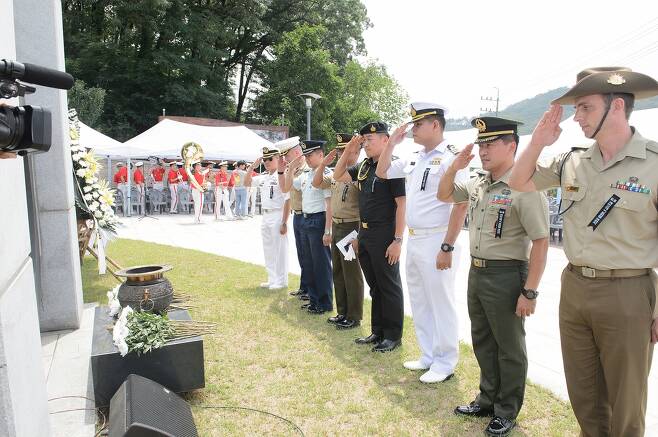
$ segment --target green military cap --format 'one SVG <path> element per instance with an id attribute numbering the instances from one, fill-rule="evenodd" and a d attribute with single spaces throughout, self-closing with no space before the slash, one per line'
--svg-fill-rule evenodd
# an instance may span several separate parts
<path id="1" fill-rule="evenodd" d="M 327 141 L 317 140 L 304 140 L 301 144 L 302 150 L 304 155 L 307 155 L 317 150 L 323 150 L 323 147 L 326 142 Z"/>
<path id="2" fill-rule="evenodd" d="M 271 158 L 280 154 L 279 149 L 272 147 L 263 147 L 262 152 L 262 158 L 265 159 Z"/>
<path id="3" fill-rule="evenodd" d="M 523 124 L 522 122 L 515 120 L 498 117 L 487 117 L 474 118 L 471 122 L 472 126 L 478 129 L 478 136 L 474 143 L 484 143 L 494 141 L 504 135 L 518 135 L 518 126 Z"/>
<path id="4" fill-rule="evenodd" d="M 576 98 L 589 95 L 598 94 L 625 93 L 634 95 L 635 99 L 642 99 L 652 97 L 658 94 L 658 82 L 650 76 L 641 73 L 635 72 L 628 68 L 624 67 L 597 67 L 586 69 L 577 74 L 577 83 L 563 95 L 551 102 L 555 104 L 571 104 L 575 103 Z"/>
<path id="5" fill-rule="evenodd" d="M 353 134 L 343 133 L 337 133 L 336 135 L 337 145 L 336 149 L 341 149 L 345 148 L 348 142 L 351 141 L 354 136 Z"/>
<path id="6" fill-rule="evenodd" d="M 388 125 L 386 123 L 379 121 L 374 122 L 370 122 L 366 124 L 360 129 L 359 133 L 362 135 L 378 133 L 382 133 L 388 135 L 389 135 L 388 129 Z"/>

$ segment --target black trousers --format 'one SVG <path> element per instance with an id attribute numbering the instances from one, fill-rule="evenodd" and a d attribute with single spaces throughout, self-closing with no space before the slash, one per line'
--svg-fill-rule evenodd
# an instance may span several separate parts
<path id="1" fill-rule="evenodd" d="M 393 265 L 389 264 L 385 254 L 388 247 L 393 241 L 395 229 L 394 224 L 384 224 L 378 226 L 372 225 L 367 229 L 361 229 L 359 236 L 359 251 L 358 256 L 366 281 L 369 285 L 372 302 L 371 319 L 372 333 L 389 340 L 398 340 L 402 337 L 404 316 L 403 303 L 403 294 L 399 268 L 399 262 Z"/>

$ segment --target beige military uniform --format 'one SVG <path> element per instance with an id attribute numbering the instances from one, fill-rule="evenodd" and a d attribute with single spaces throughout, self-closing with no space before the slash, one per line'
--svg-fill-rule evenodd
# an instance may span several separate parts
<path id="1" fill-rule="evenodd" d="M 467 303 L 471 325 L 471 336 L 473 348 L 480 367 L 480 392 L 475 402 L 483 408 L 493 410 L 495 415 L 514 420 L 523 406 L 527 368 L 527 356 L 523 318 L 517 317 L 515 313 L 517 302 L 527 279 L 530 241 L 547 238 L 549 234 L 547 199 L 540 192 L 522 193 L 511 190 L 508 185 L 510 170 L 498 180 L 492 181 L 489 172 L 482 172 L 467 182 L 454 182 L 453 198 L 457 202 L 469 201 L 469 235 L 472 263 L 468 278 Z"/>
<path id="2" fill-rule="evenodd" d="M 453 195 L 455 202 L 469 201 L 469 229 L 470 251 L 473 257 L 492 260 L 520 260 L 525 261 L 529 260 L 530 241 L 548 237 L 548 209 L 546 197 L 540 192 L 524 193 L 511 190 L 508 185 L 510 171 L 496 181 L 492 181 L 488 172 L 481 172 L 474 178 L 464 183 L 455 183 Z"/>
<path id="3" fill-rule="evenodd" d="M 360 264 L 358 258 L 350 261 L 346 260 L 336 245 L 341 240 L 353 231 L 358 231 L 359 225 L 359 190 L 356 182 L 347 183 L 336 181 L 332 178 L 325 177 L 325 181 L 331 183 L 332 195 L 331 199 L 332 211 L 332 244 L 331 249 L 335 298 L 337 309 L 337 313 L 352 321 L 360 321 L 363 316 L 364 283 Z"/>
<path id="4" fill-rule="evenodd" d="M 301 213 L 302 209 L 302 197 L 301 190 L 298 190 L 291 186 L 290 193 L 290 201 L 291 211 L 294 213 Z M 296 178 L 301 175 L 305 171 L 309 170 L 308 166 L 305 164 L 297 169 L 293 177 Z"/>
<path id="5" fill-rule="evenodd" d="M 653 268 L 658 267 L 658 144 L 643 137 L 635 130 L 632 139 L 605 165 L 597 143 L 587 149 L 578 149 L 538 165 L 532 179 L 538 190 L 559 186 L 562 190 L 564 218 L 564 243 L 565 253 L 570 263 L 563 273 L 560 306 L 560 329 L 565 373 L 570 399 L 584 436 L 644 436 L 648 376 L 653 349 L 650 339 L 650 326 L 655 315 L 655 286 L 652 282 Z"/>
<path id="6" fill-rule="evenodd" d="M 359 191 L 355 182 L 344 183 L 333 180 L 333 178 L 329 178 L 331 186 L 332 194 L 331 202 L 333 218 L 338 220 L 347 219 L 355 219 L 354 221 L 359 221 L 359 210 L 358 205 Z"/>
<path id="7" fill-rule="evenodd" d="M 538 190 L 560 186 L 562 190 L 562 210 L 567 210 L 564 214 L 565 253 L 571 264 L 604 270 L 615 269 L 633 269 L 658 267 L 658 216 L 657 212 L 658 170 L 658 143 L 647 140 L 636 131 L 631 140 L 613 159 L 604 165 L 597 143 L 588 149 L 576 149 L 570 155 L 568 160 L 564 163 L 565 154 L 559 155 L 545 164 L 540 164 L 532 178 Z M 614 202 L 606 216 L 596 223 L 591 223 L 610 199 Z M 564 162 L 560 181 L 560 168 Z"/>

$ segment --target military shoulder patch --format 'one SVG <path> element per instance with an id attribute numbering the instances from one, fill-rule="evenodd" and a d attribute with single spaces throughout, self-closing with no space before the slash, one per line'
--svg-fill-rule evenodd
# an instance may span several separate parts
<path id="1" fill-rule="evenodd" d="M 457 155 L 461 152 L 453 145 L 448 145 L 447 147 L 447 151 L 448 150 L 455 155 Z"/>

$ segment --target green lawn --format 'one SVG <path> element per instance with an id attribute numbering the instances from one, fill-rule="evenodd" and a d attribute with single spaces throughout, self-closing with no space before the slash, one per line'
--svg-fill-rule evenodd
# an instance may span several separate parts
<path id="1" fill-rule="evenodd" d="M 292 426 L 277 418 L 265 414 L 239 409 L 209 409 L 202 406 L 229 406 L 259 409 L 285 417 L 299 426 L 305 435 L 454 436 L 482 436 L 487 419 L 462 419 L 452 413 L 455 406 L 472 400 L 477 392 L 479 371 L 470 346 L 462 344 L 460 361 L 454 379 L 440 385 L 424 385 L 417 380 L 419 374 L 403 369 L 402 362 L 419 356 L 411 318 L 406 318 L 403 347 L 391 353 L 376 354 L 352 341 L 356 336 L 369 333 L 370 301 L 365 304 L 366 321 L 362 327 L 349 331 L 338 331 L 326 322 L 327 316 L 313 316 L 299 309 L 300 301 L 283 291 L 263 291 L 257 285 L 266 279 L 263 267 L 190 250 L 129 240 L 119 240 L 110 244 L 107 254 L 124 267 L 152 263 L 168 263 L 175 267 L 167 276 L 177 290 L 193 294 L 196 307 L 192 312 L 193 319 L 217 322 L 217 333 L 204 338 L 206 374 L 206 388 L 187 395 L 201 436 L 240 435 L 299 435 Z M 540 387 L 529 385 L 517 429 L 512 435 L 557 436 L 577 435 L 578 428 L 570 406 Z M 85 302 L 106 302 L 105 294 L 117 281 L 109 275 L 98 277 L 95 259 L 87 257 L 82 268 Z M 298 284 L 298 276 L 290 275 L 291 289 Z"/>

